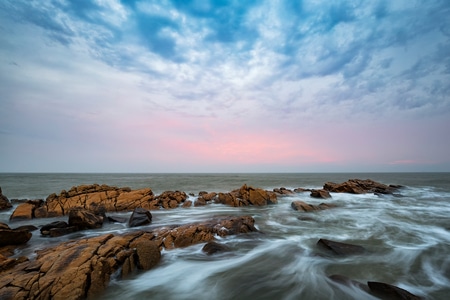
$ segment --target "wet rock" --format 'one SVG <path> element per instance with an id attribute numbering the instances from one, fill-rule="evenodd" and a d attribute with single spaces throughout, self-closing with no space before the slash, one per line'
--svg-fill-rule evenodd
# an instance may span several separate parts
<path id="1" fill-rule="evenodd" d="M 256 188 L 251 187 L 244 184 L 240 189 L 233 191 L 229 193 L 219 193 L 215 203 L 220 203 L 236 207 L 252 205 L 258 206 L 262 206 L 270 204 L 277 204 L 277 197 L 275 192 L 267 191 L 262 189 Z"/>
<path id="2" fill-rule="evenodd" d="M 228 246 L 215 242 L 212 241 L 207 243 L 203 246 L 202 251 L 206 253 L 207 255 L 211 255 L 216 253 L 219 252 L 227 252 L 231 250 Z"/>
<path id="3" fill-rule="evenodd" d="M 294 189 L 295 194 L 296 193 L 310 192 L 313 190 L 309 189 L 301 188 L 298 188 Z"/>
<path id="4" fill-rule="evenodd" d="M 337 183 L 329 182 L 325 183 L 323 189 L 331 192 L 344 193 L 361 194 L 368 193 L 391 194 L 398 190 L 397 189 L 396 186 L 392 185 L 389 186 L 381 183 L 379 183 L 369 179 L 365 180 L 357 179 L 351 179 L 347 181 L 342 183 Z"/>
<path id="5" fill-rule="evenodd" d="M 0 222 L 0 229 L 10 229 L 10 228 L 6 223 Z"/>
<path id="6" fill-rule="evenodd" d="M 142 208 L 135 208 L 129 220 L 129 227 L 134 227 L 146 225 L 151 223 L 152 219 L 152 215 L 151 215 L 150 211 L 147 210 Z"/>
<path id="7" fill-rule="evenodd" d="M 319 198 L 324 199 L 331 198 L 331 196 L 329 192 L 323 189 L 318 189 L 320 190 L 312 190 L 310 196 L 314 198 Z"/>
<path id="8" fill-rule="evenodd" d="M 317 243 L 317 245 L 326 250 L 336 255 L 350 255 L 361 254 L 365 252 L 366 251 L 364 247 L 357 245 L 350 244 L 339 242 L 329 240 L 325 239 L 320 239 Z"/>
<path id="9" fill-rule="evenodd" d="M 14 229 L 15 230 L 25 230 L 31 232 L 36 231 L 34 230 L 38 230 L 38 228 L 36 226 L 32 225 L 23 225 L 25 226 L 21 226 Z"/>
<path id="10" fill-rule="evenodd" d="M 199 195 L 199 199 L 203 199 L 206 202 L 215 200 L 216 196 L 217 198 L 217 193 L 213 192 L 209 193 L 205 192 L 200 192 Z"/>
<path id="11" fill-rule="evenodd" d="M 192 201 L 190 200 L 188 200 L 184 202 L 182 206 L 183 208 L 187 208 L 192 206 Z"/>
<path id="12" fill-rule="evenodd" d="M 196 207 L 200 206 L 204 206 L 208 203 L 202 198 L 199 198 L 194 202 L 194 206 Z"/>
<path id="13" fill-rule="evenodd" d="M 291 204 L 291 208 L 298 211 L 309 212 L 322 210 L 331 208 L 335 207 L 334 205 L 330 204 L 322 203 L 318 205 L 314 205 L 301 201 L 293 201 Z"/>
<path id="14" fill-rule="evenodd" d="M 78 231 L 78 228 L 74 226 L 69 226 L 68 222 L 62 221 L 56 221 L 45 225 L 41 227 L 40 231 L 43 236 L 57 237 L 69 234 Z"/>
<path id="15" fill-rule="evenodd" d="M 283 196 L 287 196 L 295 194 L 292 190 L 288 189 L 284 188 L 286 187 L 283 187 L 279 188 L 274 188 L 273 191 L 274 192 L 278 195 Z"/>
<path id="16" fill-rule="evenodd" d="M 63 190 L 60 194 L 50 194 L 45 201 L 41 200 L 37 202 L 30 203 L 30 201 L 19 205 L 14 212 L 11 219 L 25 219 L 51 217 L 55 217 L 67 215 L 72 208 L 82 207 L 97 214 L 104 214 L 105 212 L 128 211 L 132 210 L 137 207 L 141 207 L 151 209 L 154 198 L 152 190 L 148 188 L 133 190 L 127 187 L 121 188 L 105 185 L 92 184 L 94 185 L 84 185 L 73 187 L 68 191 Z"/>
<path id="17" fill-rule="evenodd" d="M 158 201 L 159 205 L 166 209 L 172 209 L 177 207 L 188 198 L 187 194 L 185 192 L 177 191 L 166 191 L 161 194 L 155 198 Z"/>
<path id="18" fill-rule="evenodd" d="M 12 207 L 12 205 L 9 200 L 6 196 L 2 194 L 2 190 L 0 186 L 0 211 L 8 209 Z"/>
<path id="19" fill-rule="evenodd" d="M 418 300 L 422 299 L 422 298 L 411 293 L 405 290 L 395 286 L 386 283 L 378 282 L 372 282 L 370 281 L 367 283 L 369 287 L 371 292 L 377 296 L 383 299 L 387 299 L 392 300 L 396 299 L 403 300 Z"/>
<path id="20" fill-rule="evenodd" d="M 16 258 L 7 258 L 1 255 L 0 256 L 0 272 L 5 271 L 12 268 L 18 264 L 28 261 L 28 258 L 24 256 L 23 256 Z M 0 299 L 4 299 L 2 298 L 1 297 L 1 291 L 0 293 Z"/>
<path id="21" fill-rule="evenodd" d="M 125 218 L 117 216 L 108 216 L 107 218 L 109 222 L 114 223 L 125 223 L 127 222 L 127 218 Z"/>
<path id="22" fill-rule="evenodd" d="M 69 214 L 68 223 L 69 227 L 74 227 L 79 230 L 90 229 L 101 228 L 104 220 L 102 216 L 95 215 L 95 214 L 85 209 L 81 208 L 75 208 L 70 210 Z"/>
<path id="23" fill-rule="evenodd" d="M 254 231 L 254 219 L 248 215 L 241 217 L 224 217 L 195 224 L 160 228 L 152 232 L 134 232 L 118 236 L 110 234 L 73 241 L 64 242 L 56 246 L 37 251 L 36 259 L 21 262 L 6 270 L 0 270 L 0 299 L 94 299 L 107 287 L 112 275 L 117 273 L 122 267 L 122 275 L 126 276 L 136 268 L 148 269 L 157 264 L 160 258 L 159 249 L 167 244 L 169 239 L 172 238 L 170 247 L 186 246 L 201 240 L 212 239 L 218 235 L 236 234 L 242 232 Z M 1 262 L 7 260 L 0 257 Z"/>
<path id="24" fill-rule="evenodd" d="M 2 229 L 0 229 L 0 247 L 4 246 L 25 244 L 32 236 L 32 234 L 27 230 Z"/>

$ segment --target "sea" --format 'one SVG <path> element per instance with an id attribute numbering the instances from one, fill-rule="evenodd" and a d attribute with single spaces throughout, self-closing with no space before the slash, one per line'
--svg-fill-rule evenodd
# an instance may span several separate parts
<path id="1" fill-rule="evenodd" d="M 95 183 L 135 189 L 150 187 L 156 195 L 166 191 L 185 191 L 194 202 L 200 191 L 215 192 L 229 192 L 245 184 L 268 190 L 283 187 L 288 189 L 303 188 L 319 189 L 327 182 L 343 182 L 349 179 L 370 179 L 386 184 L 402 185 L 397 195 L 353 194 L 331 193 L 331 199 L 314 199 L 306 192 L 278 198 L 278 204 L 261 207 L 232 207 L 214 203 L 199 207 L 154 210 L 152 224 L 141 228 L 145 230 L 171 224 L 186 224 L 227 215 L 251 215 L 254 219 L 258 233 L 243 234 L 218 238 L 218 242 L 227 245 L 232 251 L 207 256 L 202 250 L 204 243 L 182 248 L 162 251 L 162 258 L 158 265 L 149 271 L 140 271 L 125 279 L 113 275 L 107 289 L 99 299 L 337 299 L 379 299 L 352 284 L 340 284 L 330 279 L 330 275 L 340 275 L 364 284 L 370 281 L 383 282 L 397 286 L 425 299 L 450 299 L 450 173 L 299 173 L 191 174 L 64 174 L 0 173 L 0 186 L 3 192 L 16 206 L 24 199 L 44 199 L 49 195 L 78 185 Z M 25 255 L 33 259 L 35 251 L 75 238 L 96 236 L 107 233 L 121 234 L 130 230 L 126 224 L 108 224 L 97 230 L 88 230 L 57 238 L 42 237 L 36 230 L 27 245 L 16 250 L 15 256 Z M 316 245 L 320 238 L 363 246 L 367 251 L 363 254 L 348 256 L 333 256 Z M 335 204 L 335 208 L 307 213 L 293 210 L 290 205 L 295 199 L 316 205 L 323 203 Z M 55 219 L 38 219 L 9 223 L 13 209 L 0 212 L 0 221 L 14 227 L 31 224 L 39 227 Z M 109 214 L 126 217 L 130 216 L 131 212 Z"/>

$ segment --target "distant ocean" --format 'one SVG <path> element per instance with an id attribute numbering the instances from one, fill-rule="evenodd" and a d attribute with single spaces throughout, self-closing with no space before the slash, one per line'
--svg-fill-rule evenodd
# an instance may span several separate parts
<path id="1" fill-rule="evenodd" d="M 279 198 L 279 204 L 263 207 L 246 207 L 236 208 L 218 204 L 196 207 L 152 211 L 153 219 L 151 226 L 188 223 L 223 215 L 252 215 L 255 219 L 257 228 L 265 234 L 228 236 L 219 240 L 234 250 L 228 254 L 211 257 L 201 253 L 202 244 L 181 249 L 163 250 L 161 263 L 152 270 L 140 273 L 125 280 L 113 279 L 102 299 L 353 299 L 377 299 L 354 287 L 341 285 L 329 280 L 328 275 L 339 274 L 360 282 L 379 281 L 393 284 L 427 299 L 449 299 L 450 288 L 450 173 L 333 173 L 207 174 L 39 174 L 0 173 L 0 184 L 4 195 L 11 199 L 44 199 L 49 195 L 82 184 L 104 184 L 135 189 L 149 187 L 157 194 L 170 190 L 178 190 L 197 195 L 200 191 L 228 192 L 245 184 L 269 190 L 276 188 L 321 188 L 326 181 L 343 182 L 351 178 L 370 179 L 387 184 L 396 184 L 404 186 L 400 191 L 401 197 L 391 195 L 379 196 L 371 194 L 357 195 L 331 193 L 332 199 L 315 199 L 304 193 Z M 316 245 L 320 237 L 360 245 L 368 249 L 368 253 L 354 257 L 339 258 L 322 255 Z M 67 236 L 53 239 L 44 238 L 35 232 L 29 243 L 30 247 L 19 250 L 15 254 L 32 256 L 34 251 L 71 238 Z M 336 204 L 336 208 L 310 213 L 295 212 L 290 205 L 294 199 L 317 205 L 323 202 Z M 96 236 L 107 232 L 122 233 L 128 230 L 126 224 L 109 224 L 98 230 L 83 231 L 84 236 Z M 14 223 L 18 226 L 27 224 L 42 225 L 50 220 L 44 219 Z M 0 212 L 0 222 L 8 222 L 12 210 Z M 115 214 L 122 216 L 131 215 L 127 212 Z"/>

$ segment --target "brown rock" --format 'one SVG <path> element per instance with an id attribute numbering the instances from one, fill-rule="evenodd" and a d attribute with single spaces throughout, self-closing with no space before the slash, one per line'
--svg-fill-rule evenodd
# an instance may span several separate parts
<path id="1" fill-rule="evenodd" d="M 230 251 L 230 248 L 227 246 L 213 241 L 211 242 L 206 243 L 202 249 L 202 251 L 206 253 L 207 255 L 211 255 L 214 254 L 218 252 L 225 252 Z"/>
<path id="2" fill-rule="evenodd" d="M 10 229 L 10 228 L 6 223 L 0 222 L 0 229 Z"/>
<path id="3" fill-rule="evenodd" d="M 280 187 L 282 188 L 277 188 L 273 189 L 273 193 L 274 192 L 278 195 L 284 196 L 293 195 L 294 193 L 293 191 L 285 188 L 286 187 Z"/>
<path id="4" fill-rule="evenodd" d="M 201 206 L 205 206 L 207 204 L 205 200 L 203 198 L 199 198 L 194 202 L 194 206 L 196 207 Z"/>
<path id="5" fill-rule="evenodd" d="M 158 246 L 156 242 L 147 240 L 143 240 L 136 244 L 135 249 L 136 247 L 137 264 L 139 268 L 144 270 L 148 270 L 155 266 L 159 262 L 161 258 L 161 253 Z"/>
<path id="6" fill-rule="evenodd" d="M 291 204 L 291 206 L 294 210 L 306 212 L 310 212 L 315 211 L 327 209 L 335 207 L 334 205 L 330 204 L 322 203 L 318 205 L 314 205 L 301 201 L 293 201 Z"/>
<path id="7" fill-rule="evenodd" d="M 7 197 L 2 194 L 2 190 L 0 186 L 0 210 L 4 210 L 8 209 L 12 207 L 12 205 Z"/>
<path id="8" fill-rule="evenodd" d="M 35 207 L 35 205 L 27 202 L 21 204 L 15 209 L 13 213 L 10 217 L 10 221 L 27 220 L 28 220 L 32 219 L 34 214 L 33 214 Z"/>
<path id="9" fill-rule="evenodd" d="M 319 246 L 337 255 L 349 255 L 360 254 L 365 252 L 365 248 L 361 246 L 338 242 L 325 239 L 320 239 L 317 243 Z"/>
<path id="10" fill-rule="evenodd" d="M 98 216 L 91 212 L 85 209 L 81 208 L 74 208 L 69 211 L 68 223 L 70 227 L 75 227 L 79 230 L 90 229 L 101 228 L 104 220 L 102 216 Z"/>
<path id="11" fill-rule="evenodd" d="M 244 184 L 240 189 L 233 191 L 229 193 L 219 193 L 216 202 L 236 207 L 245 206 L 251 205 L 262 206 L 269 204 L 273 204 L 277 203 L 277 197 L 275 192 L 266 191 L 262 189 L 250 187 Z"/>
<path id="12" fill-rule="evenodd" d="M 54 221 L 54 222 L 47 224 L 43 226 L 42 226 L 40 230 L 42 235 L 49 235 L 49 231 L 54 228 L 65 228 L 69 227 L 68 223 L 64 221 Z"/>
<path id="13" fill-rule="evenodd" d="M 365 180 L 357 179 L 351 179 L 347 181 L 339 184 L 330 182 L 325 183 L 323 189 L 331 192 L 344 193 L 361 194 L 368 193 L 391 194 L 398 190 L 397 189 L 396 186 L 390 186 L 380 183 L 374 181 L 369 179 Z"/>
<path id="14" fill-rule="evenodd" d="M 22 230 L 4 229 L 0 229 L 0 248 L 1 246 L 14 245 L 18 245 L 26 243 L 32 236 L 32 234 L 27 230 Z"/>
<path id="15" fill-rule="evenodd" d="M 130 227 L 134 227 L 146 225 L 151 223 L 152 219 L 152 215 L 151 215 L 150 211 L 147 210 L 142 208 L 135 208 L 129 220 L 129 225 Z"/>
<path id="16" fill-rule="evenodd" d="M 298 188 L 294 189 L 295 194 L 296 193 L 310 192 L 313 190 L 309 189 L 301 188 Z"/>
<path id="17" fill-rule="evenodd" d="M 183 208 L 187 208 L 192 206 L 192 201 L 190 200 L 188 200 L 184 202 L 182 206 Z"/>
<path id="18" fill-rule="evenodd" d="M 310 196 L 314 198 L 319 198 L 324 199 L 331 198 L 331 196 L 328 191 L 324 190 L 325 189 L 321 189 L 319 190 L 312 190 Z"/>

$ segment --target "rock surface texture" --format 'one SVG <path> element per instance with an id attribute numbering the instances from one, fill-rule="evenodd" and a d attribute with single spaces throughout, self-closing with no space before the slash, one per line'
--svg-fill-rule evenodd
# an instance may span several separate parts
<path id="1" fill-rule="evenodd" d="M 35 259 L 31 260 L 24 258 L 19 262 L 15 261 L 12 267 L 0 269 L 0 299 L 4 300 L 15 299 L 60 299 L 64 300 L 94 298 L 106 288 L 112 274 L 119 271 L 123 278 L 137 269 L 149 270 L 158 263 L 161 257 L 160 249 L 164 248 L 185 247 L 196 243 L 212 241 L 215 237 L 257 231 L 254 225 L 254 219 L 248 215 L 239 217 L 224 217 L 204 222 L 179 226 L 165 227 L 156 229 L 150 232 L 141 231 L 120 235 L 107 234 L 101 236 L 65 242 L 57 246 L 38 251 Z M 1 256 L 0 261 L 5 261 L 9 259 Z"/>

